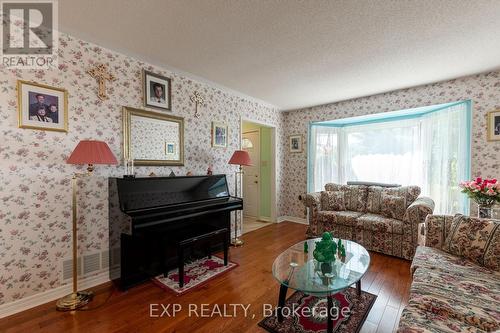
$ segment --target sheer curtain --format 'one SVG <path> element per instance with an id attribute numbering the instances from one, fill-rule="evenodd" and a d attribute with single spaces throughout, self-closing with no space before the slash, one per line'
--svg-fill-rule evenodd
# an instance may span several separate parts
<path id="1" fill-rule="evenodd" d="M 340 181 L 338 173 L 339 160 L 338 139 L 339 128 L 326 126 L 312 126 L 310 130 L 311 147 L 314 149 L 309 149 L 309 168 L 312 168 L 313 172 L 309 172 L 309 186 L 308 191 L 311 192 L 321 191 L 326 183 L 332 182 L 339 183 Z"/>
<path id="2" fill-rule="evenodd" d="M 467 213 L 469 208 L 468 201 L 458 187 L 459 181 L 470 178 L 470 102 L 464 102 L 409 117 L 405 116 L 398 120 L 376 121 L 349 125 L 344 118 L 342 127 L 336 127 L 312 124 L 310 130 L 309 167 L 308 172 L 309 191 L 321 191 L 327 182 L 344 183 L 351 181 L 366 181 L 421 186 L 423 195 L 429 196 L 436 202 L 435 213 L 441 214 Z"/>
<path id="3" fill-rule="evenodd" d="M 470 175 L 470 115 L 467 105 L 463 103 L 421 117 L 423 155 L 422 166 L 422 173 L 423 181 L 421 182 L 422 194 L 431 197 L 435 202 L 435 213 L 468 213 L 469 205 L 466 196 L 462 194 L 458 185 L 460 181 L 468 179 Z"/>
<path id="4" fill-rule="evenodd" d="M 421 158 L 420 133 L 418 122 L 411 120 L 404 120 L 345 127 L 346 143 L 346 151 L 344 161 L 344 174 L 343 181 L 364 181 L 388 183 L 395 183 L 403 185 L 416 184 L 421 182 L 420 162 Z"/>

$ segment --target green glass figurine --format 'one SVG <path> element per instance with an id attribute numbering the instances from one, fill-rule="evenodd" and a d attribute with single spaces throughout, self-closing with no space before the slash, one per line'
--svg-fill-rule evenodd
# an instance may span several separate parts
<path id="1" fill-rule="evenodd" d="M 330 262 L 335 261 L 335 255 L 337 252 L 337 246 L 333 239 L 332 235 L 326 231 L 322 236 L 322 240 L 316 243 L 315 249 L 313 252 L 313 257 L 319 262 Z"/>

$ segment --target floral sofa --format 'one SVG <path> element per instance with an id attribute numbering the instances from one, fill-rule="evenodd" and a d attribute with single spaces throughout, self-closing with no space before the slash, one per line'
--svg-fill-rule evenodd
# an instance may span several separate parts
<path id="1" fill-rule="evenodd" d="M 418 240 L 418 224 L 424 222 L 427 215 L 433 213 L 434 203 L 430 198 L 420 197 L 420 188 L 416 186 L 396 187 L 387 187 L 371 185 L 341 185 L 330 183 L 325 185 L 325 191 L 306 194 L 302 202 L 309 208 L 309 227 L 307 233 L 307 237 L 316 237 L 327 231 L 332 232 L 335 237 L 352 240 L 363 245 L 366 249 L 411 260 L 414 255 Z"/>
<path id="2" fill-rule="evenodd" d="M 413 279 L 408 304 L 402 313 L 398 333 L 411 333 L 500 332 L 500 220 L 491 220 L 466 217 L 462 215 L 448 216 L 429 215 L 426 220 L 425 246 L 418 246 L 411 268 Z"/>

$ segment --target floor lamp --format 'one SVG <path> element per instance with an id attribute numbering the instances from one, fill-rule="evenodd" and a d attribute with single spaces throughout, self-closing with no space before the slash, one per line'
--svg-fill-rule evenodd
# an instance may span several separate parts
<path id="1" fill-rule="evenodd" d="M 238 180 L 241 176 L 243 174 L 243 170 L 242 166 L 250 166 L 252 165 L 250 157 L 247 151 L 241 150 L 236 150 L 227 164 L 239 165 L 239 170 L 235 172 L 235 195 L 237 198 L 239 193 L 238 190 Z M 235 212 L 234 234 L 234 238 L 231 243 L 234 246 L 240 246 L 244 244 L 243 240 L 237 237 L 238 224 L 239 220 L 239 212 L 237 209 Z"/>
<path id="2" fill-rule="evenodd" d="M 69 311 L 77 309 L 86 305 L 93 299 L 93 291 L 78 291 L 77 282 L 78 278 L 77 273 L 77 184 L 78 177 L 91 175 L 94 169 L 94 164 L 118 164 L 117 160 L 106 143 L 101 141 L 81 140 L 78 144 L 66 162 L 67 164 L 88 165 L 87 169 L 87 173 L 75 173 L 72 178 L 72 228 L 73 250 L 73 292 L 58 300 L 56 306 L 58 311 Z"/>

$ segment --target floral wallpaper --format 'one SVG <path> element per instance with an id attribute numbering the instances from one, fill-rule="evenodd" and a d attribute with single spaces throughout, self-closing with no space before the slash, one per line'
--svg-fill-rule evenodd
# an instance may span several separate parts
<path id="1" fill-rule="evenodd" d="M 307 140 L 308 122 L 329 120 L 417 107 L 471 99 L 473 103 L 472 148 L 472 176 L 478 176 L 500 178 L 500 142 L 487 142 L 486 117 L 487 113 L 500 108 L 500 71 L 487 73 L 411 88 L 350 100 L 293 111 L 285 112 L 284 127 L 284 136 L 300 134 Z M 283 193 L 282 204 L 286 209 L 285 215 L 301 217 L 306 216 L 303 204 L 299 201 L 298 197 L 307 191 L 307 142 L 302 153 L 289 153 L 287 141 L 282 141 L 284 151 L 286 151 L 286 156 L 282 172 Z"/>
<path id="2" fill-rule="evenodd" d="M 96 139 L 106 141 L 118 159 L 122 161 L 122 106 L 143 108 L 141 70 L 146 69 L 172 78 L 172 115 L 185 117 L 185 167 L 136 167 L 137 176 L 145 176 L 153 172 L 158 175 L 168 175 L 172 170 L 179 176 L 191 171 L 195 174 L 205 174 L 208 166 L 212 165 L 215 173 L 228 173 L 229 188 L 232 192 L 235 167 L 227 165 L 232 152 L 239 147 L 240 118 L 276 125 L 277 157 L 277 215 L 303 217 L 305 209 L 297 197 L 306 192 L 307 148 L 301 153 L 288 153 L 288 135 L 301 134 L 307 139 L 308 122 L 334 119 L 469 99 L 473 99 L 473 140 L 472 171 L 474 176 L 500 177 L 500 142 L 486 142 L 486 113 L 500 107 L 500 72 L 492 72 L 429 85 L 288 112 L 281 112 L 274 108 L 151 65 L 130 57 L 61 33 L 60 40 L 59 68 L 55 70 L 10 70 L 0 67 L 0 178 L 0 305 L 61 286 L 62 261 L 71 257 L 71 176 L 76 171 L 84 171 L 84 168 L 66 164 L 65 160 L 81 139 Z M 79 255 L 94 253 L 108 249 L 108 177 L 121 176 L 125 169 L 121 166 L 97 166 L 93 176 L 79 181 Z M 69 133 L 62 133 L 18 128 L 16 84 L 18 78 L 67 89 L 69 93 Z M 97 98 L 97 82 L 87 74 L 85 70 L 97 63 L 106 63 L 118 80 L 108 85 L 109 99 L 104 102 Z M 226 123 L 230 126 L 228 148 L 211 148 L 211 121 Z M 200 109 L 201 118 L 194 117 L 194 105 L 188 97 L 197 89 L 205 98 L 206 105 Z"/>
<path id="3" fill-rule="evenodd" d="M 274 108 L 233 94 L 84 41 L 62 34 L 60 35 L 59 66 L 58 70 L 10 70 L 0 67 L 0 186 L 0 304 L 20 299 L 61 285 L 62 261 L 71 257 L 71 176 L 76 171 L 83 172 L 84 168 L 65 164 L 66 159 L 81 139 L 94 139 L 106 141 L 118 159 L 122 161 L 122 106 L 143 108 L 141 70 L 146 69 L 172 78 L 172 115 L 185 117 L 185 167 L 136 167 L 137 175 L 144 176 L 153 172 L 158 175 L 168 175 L 172 170 L 179 176 L 191 171 L 195 174 L 205 174 L 209 165 L 213 166 L 214 173 L 227 173 L 230 191 L 232 192 L 235 167 L 227 164 L 232 152 L 239 147 L 240 117 L 276 125 L 278 142 L 282 139 L 283 114 Z M 106 166 L 98 165 L 94 175 L 79 182 L 79 255 L 93 253 L 108 249 L 108 176 L 121 176 L 124 172 L 124 166 Z M 18 78 L 67 89 L 69 94 L 69 133 L 62 133 L 18 128 L 16 84 Z M 96 63 L 106 63 L 118 80 L 107 84 L 109 99 L 102 102 L 97 96 L 97 82 L 85 72 Z M 224 122 L 230 126 L 228 148 L 212 148 L 210 134 L 212 121 Z M 196 90 L 204 96 L 206 105 L 200 109 L 201 118 L 194 118 L 194 105 L 188 97 Z M 281 170 L 281 166 L 284 155 L 280 149 L 277 153 L 277 170 Z M 281 193 L 281 171 L 277 175 L 277 192 Z M 281 208 L 281 198 L 277 197 L 278 204 Z"/>

